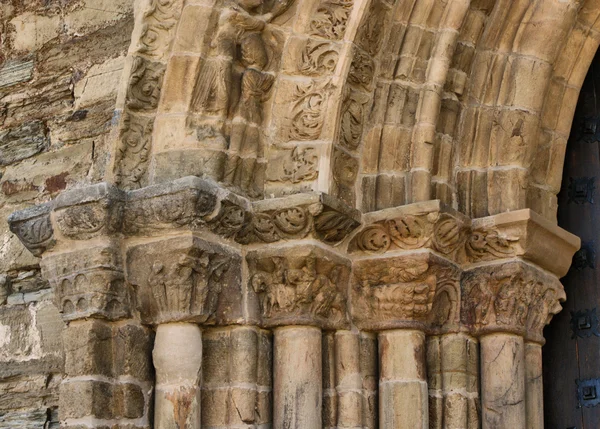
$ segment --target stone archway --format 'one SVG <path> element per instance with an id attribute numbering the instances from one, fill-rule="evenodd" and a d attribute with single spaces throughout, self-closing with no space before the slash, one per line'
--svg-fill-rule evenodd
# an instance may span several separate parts
<path id="1" fill-rule="evenodd" d="M 565 297 L 559 278 L 566 273 L 580 240 L 556 226 L 556 201 L 568 133 L 578 93 L 599 41 L 596 28 L 600 7 L 596 1 L 510 0 L 324 0 L 211 2 L 204 0 L 140 0 L 127 67 L 116 108 L 111 172 L 104 183 L 66 192 L 50 203 L 13 214 L 10 227 L 30 250 L 38 255 L 68 326 L 64 340 L 78 355 L 68 356 L 61 419 L 68 426 L 96 420 L 149 427 L 150 395 L 129 394 L 154 385 L 155 427 L 237 427 L 440 428 L 444 427 L 543 428 L 540 352 L 543 329 Z M 154 364 L 156 378 L 116 352 L 124 347 L 147 369 Z M 123 399 L 97 409 L 98 397 L 106 390 Z M 110 357 L 98 359 L 97 338 L 104 338 Z M 69 398 L 84 395 L 83 406 L 71 406 Z"/>

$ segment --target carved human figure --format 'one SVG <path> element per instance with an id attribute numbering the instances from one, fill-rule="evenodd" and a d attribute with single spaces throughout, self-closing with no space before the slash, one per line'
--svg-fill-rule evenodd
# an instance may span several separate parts
<path id="1" fill-rule="evenodd" d="M 260 34 L 250 34 L 241 41 L 241 62 L 246 70 L 242 73 L 240 98 L 235 111 L 232 126 L 228 156 L 225 168 L 223 182 L 228 185 L 237 185 L 250 196 L 258 196 L 261 192 L 253 186 L 253 179 L 255 175 L 256 160 L 258 156 L 262 156 L 263 151 L 260 142 L 260 126 L 262 122 L 262 109 L 261 105 L 264 100 L 264 96 L 270 89 L 274 80 L 273 76 L 262 71 L 267 64 L 268 60 L 266 50 Z"/>
<path id="2" fill-rule="evenodd" d="M 268 22 L 285 11 L 291 5 L 291 0 L 276 1 L 269 13 L 260 14 L 265 7 L 263 0 L 236 0 L 230 6 L 224 9 L 219 18 L 218 31 L 211 45 L 212 53 L 198 74 L 192 103 L 192 110 L 212 116 L 221 121 L 229 118 L 233 96 L 239 93 L 239 98 L 233 113 L 228 155 L 223 176 L 223 182 L 229 185 L 236 185 L 250 196 L 257 196 L 261 193 L 252 185 L 255 175 L 256 159 L 261 153 L 259 129 L 262 122 L 262 104 L 273 84 L 274 77 L 264 71 L 269 61 L 266 47 L 261 34 Z M 242 68 L 240 88 L 233 89 L 234 64 L 240 64 Z"/>
<path id="3" fill-rule="evenodd" d="M 489 322 L 488 318 L 490 307 L 495 297 L 489 287 L 488 279 L 486 278 L 474 285 L 469 294 L 469 303 L 474 314 L 474 322 L 478 323 L 482 325 L 487 325 Z"/>

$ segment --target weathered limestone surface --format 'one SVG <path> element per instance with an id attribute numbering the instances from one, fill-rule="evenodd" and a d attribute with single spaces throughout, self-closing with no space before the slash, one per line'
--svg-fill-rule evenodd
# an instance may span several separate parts
<path id="1" fill-rule="evenodd" d="M 564 151 L 579 89 L 598 44 L 600 8 L 594 1 L 344 0 L 221 1 L 185 0 L 11 1 L 0 3 L 0 215 L 9 221 L 0 227 L 0 426 L 85 429 L 214 428 L 382 428 L 489 429 L 542 428 L 541 349 L 544 328 L 565 298 L 559 278 L 566 273 L 580 240 L 555 225 L 556 195 L 560 187 Z"/>

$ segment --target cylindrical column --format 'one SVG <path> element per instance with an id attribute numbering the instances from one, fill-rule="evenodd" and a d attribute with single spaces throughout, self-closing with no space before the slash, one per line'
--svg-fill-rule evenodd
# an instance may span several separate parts
<path id="1" fill-rule="evenodd" d="M 338 396 L 336 390 L 336 367 L 335 344 L 335 332 L 325 332 L 322 338 L 322 362 L 323 384 L 323 408 L 322 425 L 323 429 L 335 429 L 337 425 L 338 403 Z"/>
<path id="2" fill-rule="evenodd" d="M 379 353 L 381 365 L 380 370 L 379 403 L 380 407 L 380 428 L 391 429 L 429 429 L 428 402 L 428 391 L 426 378 L 425 343 L 425 334 L 419 330 L 386 330 L 379 334 Z"/>
<path id="3" fill-rule="evenodd" d="M 224 328 L 208 328 L 203 331 L 203 343 L 202 424 L 207 427 L 239 427 L 249 425 L 271 425 L 271 372 L 272 364 L 270 335 L 265 331 L 249 326 L 231 326 Z"/>
<path id="4" fill-rule="evenodd" d="M 188 323 L 171 323 L 158 326 L 155 341 L 153 353 L 153 360 L 156 371 L 155 406 L 155 414 L 154 424 L 156 429 L 200 429 L 201 417 L 201 402 L 202 334 L 200 329 L 197 325 Z"/>
<path id="5" fill-rule="evenodd" d="M 353 333 L 349 331 L 338 331 L 335 335 L 336 390 L 338 397 L 337 428 L 359 428 L 363 426 L 362 417 L 362 383 L 360 369 L 360 341 L 358 333 Z"/>
<path id="6" fill-rule="evenodd" d="M 539 343 L 527 342 L 525 346 L 525 360 L 526 382 L 526 395 L 527 429 L 544 429 L 543 394 L 542 350 L 542 346 Z"/>
<path id="7" fill-rule="evenodd" d="M 524 341 L 522 337 L 514 334 L 502 333 L 487 334 L 480 338 L 481 352 L 481 367 L 482 429 L 526 429 Z"/>
<path id="8" fill-rule="evenodd" d="M 363 427 L 366 429 L 376 429 L 378 426 L 378 407 L 377 403 L 378 397 L 378 356 L 377 335 L 373 333 L 360 332 L 360 368 L 362 384 L 363 400 Z"/>
<path id="9" fill-rule="evenodd" d="M 299 429 L 321 429 L 322 425 L 322 335 L 320 329 L 306 326 L 277 327 L 274 332 L 274 428 Z"/>

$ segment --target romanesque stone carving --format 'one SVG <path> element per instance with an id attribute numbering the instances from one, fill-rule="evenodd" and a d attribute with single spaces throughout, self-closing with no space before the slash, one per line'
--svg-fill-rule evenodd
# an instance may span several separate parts
<path id="1" fill-rule="evenodd" d="M 355 262 L 352 280 L 352 316 L 355 323 L 363 329 L 389 329 L 402 326 L 419 326 L 423 328 L 429 319 L 437 289 L 436 266 L 442 263 L 426 254 L 418 254 L 393 258 L 360 260 Z"/>
<path id="2" fill-rule="evenodd" d="M 360 145 L 363 132 L 365 116 L 365 110 L 369 97 L 361 93 L 350 91 L 342 107 L 340 134 L 339 140 L 342 146 L 350 150 L 356 150 Z"/>
<path id="3" fill-rule="evenodd" d="M 121 259 L 118 248 L 107 246 L 102 246 L 66 253 L 59 254 L 44 258 L 42 264 L 43 276 L 48 279 L 54 290 L 56 307 L 62 312 L 63 319 L 67 321 L 92 317 L 97 317 L 115 320 L 126 317 L 130 314 L 129 301 L 130 303 L 129 291 L 124 282 Z"/>
<path id="4" fill-rule="evenodd" d="M 126 113 L 123 119 L 119 147 L 115 156 L 117 158 L 115 162 L 117 169 L 115 176 L 115 181 L 128 189 L 135 189 L 141 187 L 148 168 L 152 146 L 153 118 L 149 118 L 136 114 Z"/>
<path id="5" fill-rule="evenodd" d="M 538 341 L 542 338 L 542 329 L 561 308 L 559 301 L 565 300 L 565 296 L 562 286 L 556 278 L 542 273 L 537 269 L 518 262 L 514 262 L 495 266 L 488 266 L 465 272 L 461 281 L 462 296 L 461 315 L 461 320 L 465 325 L 473 327 L 479 331 L 498 330 L 507 330 L 529 335 Z"/>
<path id="6" fill-rule="evenodd" d="M 515 255 L 514 243 L 519 240 L 508 237 L 503 237 L 495 229 L 481 228 L 471 232 L 465 246 L 467 255 L 471 261 L 477 262 L 477 261 L 511 257 Z"/>
<path id="7" fill-rule="evenodd" d="M 217 204 L 217 196 L 207 190 L 189 188 L 167 189 L 167 192 L 147 195 L 134 193 L 130 199 L 125 211 L 123 232 L 133 234 L 154 229 L 160 229 L 178 227 L 189 225 L 194 226 L 205 223 L 205 217 L 213 212 Z"/>
<path id="8" fill-rule="evenodd" d="M 319 82 L 314 80 L 307 84 L 297 84 L 295 88 L 294 97 L 289 115 L 289 126 L 287 140 L 307 141 L 316 140 L 320 137 L 324 122 L 324 113 L 326 109 L 331 85 L 329 80 Z"/>
<path id="9" fill-rule="evenodd" d="M 249 283 L 253 291 L 258 295 L 263 322 L 269 326 L 291 324 L 314 324 L 325 327 L 339 327 L 347 325 L 346 306 L 346 291 L 349 271 L 349 267 L 340 261 L 334 261 L 317 251 L 306 252 L 301 250 L 297 254 L 281 249 L 276 256 L 264 256 L 260 254 L 251 254 L 247 257 L 250 271 Z"/>
<path id="10" fill-rule="evenodd" d="M 318 157 L 314 148 L 311 147 L 301 148 L 297 146 L 292 150 L 290 158 L 283 162 L 283 171 L 281 175 L 281 180 L 293 183 L 299 183 L 305 181 L 315 180 L 318 176 Z"/>
<path id="11" fill-rule="evenodd" d="M 182 0 L 152 0 L 149 7 L 144 11 L 141 31 L 139 52 L 143 54 L 160 60 L 164 59 L 167 53 L 167 49 L 170 45 L 176 25 L 179 19 L 182 6 Z"/>
<path id="12" fill-rule="evenodd" d="M 366 91 L 370 91 L 373 82 L 375 69 L 375 64 L 372 58 L 361 50 L 356 47 L 348 76 L 348 82 L 357 87 Z"/>
<path id="13" fill-rule="evenodd" d="M 394 1 L 380 0 L 375 0 L 370 3 L 369 11 L 365 15 L 365 19 L 361 24 L 356 38 L 358 46 L 365 50 L 369 55 L 374 56 L 381 50 L 383 39 L 386 33 L 387 25 L 387 17 L 388 13 L 392 8 Z"/>
<path id="14" fill-rule="evenodd" d="M 338 62 L 339 56 L 339 51 L 335 46 L 328 42 L 326 42 L 309 39 L 304 46 L 304 48 L 297 59 L 297 67 L 298 71 L 307 76 L 317 76 L 334 72 Z"/>
<path id="15" fill-rule="evenodd" d="M 266 71 L 270 61 L 265 41 L 262 34 L 266 24 L 286 10 L 293 0 L 275 2 L 267 13 L 263 1 L 255 2 L 244 0 L 232 1 L 221 13 L 217 31 L 211 43 L 211 51 L 208 58 L 202 64 L 196 80 L 192 102 L 192 110 L 202 114 L 205 118 L 199 128 L 209 128 L 228 139 L 228 147 L 222 180 L 226 185 L 236 187 L 252 198 L 262 195 L 262 185 L 259 171 L 261 167 L 257 161 L 264 153 L 261 128 L 262 122 L 262 104 L 266 99 L 274 82 L 274 76 Z M 237 66 L 242 68 L 239 86 L 236 80 Z M 223 121 L 231 118 L 231 127 L 222 128 Z"/>
<path id="16" fill-rule="evenodd" d="M 217 320 L 221 292 L 227 285 L 240 286 L 233 283 L 239 280 L 240 261 L 239 256 L 217 245 L 205 242 L 189 236 L 135 246 L 127 251 L 127 279 L 134 287 L 138 309 L 144 322 L 155 324 L 179 321 L 206 323 Z"/>
<path id="17" fill-rule="evenodd" d="M 341 40 L 344 36 L 348 20 L 354 4 L 353 0 L 324 0 L 319 5 L 310 23 L 310 34 L 320 36 L 332 40 Z"/>
<path id="18" fill-rule="evenodd" d="M 160 96 L 163 78 L 166 67 L 164 64 L 147 60 L 141 57 L 133 57 L 133 61 L 128 89 L 126 103 L 128 108 L 134 111 L 152 111 L 157 108 Z"/>
<path id="19" fill-rule="evenodd" d="M 393 249 L 412 250 L 428 247 L 448 256 L 456 257 L 459 250 L 465 241 L 468 228 L 464 223 L 457 218 L 447 213 L 432 212 L 424 215 L 403 215 L 398 217 L 377 222 L 367 227 L 354 237 L 349 247 L 349 251 L 361 251 L 371 253 L 382 253 Z"/>
<path id="20" fill-rule="evenodd" d="M 360 225 L 356 212 L 326 195 L 309 194 L 298 200 L 296 205 L 267 210 L 260 210 L 252 215 L 252 220 L 243 227 L 236 237 L 236 241 L 245 244 L 253 242 L 275 242 L 283 239 L 304 238 L 310 234 L 322 241 L 329 244 L 337 244 Z"/>
<path id="21" fill-rule="evenodd" d="M 56 204 L 54 208 L 54 221 L 59 231 L 67 238 L 78 240 L 86 240 L 101 235 L 109 235 L 120 231 L 123 217 L 123 205 L 124 195 L 115 188 L 106 184 L 98 184 L 85 189 L 76 189 L 61 194 L 56 200 Z"/>
<path id="22" fill-rule="evenodd" d="M 26 248 L 35 256 L 40 256 L 47 250 L 53 247 L 55 243 L 53 227 L 50 218 L 50 213 L 54 203 L 46 203 L 18 212 L 13 213 L 8 219 L 10 230 L 17 235 Z"/>
<path id="23" fill-rule="evenodd" d="M 359 163 L 358 159 L 353 157 L 347 153 L 340 149 L 336 148 L 333 155 L 333 178 L 335 185 L 334 190 L 332 194 L 340 198 L 350 205 L 354 205 L 355 199 L 355 189 L 354 189 L 359 170 Z"/>

